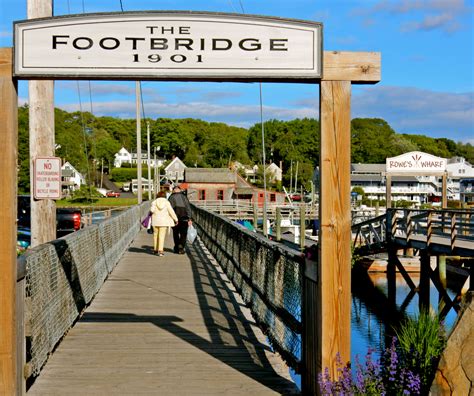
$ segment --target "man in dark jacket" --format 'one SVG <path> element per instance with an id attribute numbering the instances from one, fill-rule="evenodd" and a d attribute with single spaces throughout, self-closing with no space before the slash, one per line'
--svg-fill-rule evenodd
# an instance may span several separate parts
<path id="1" fill-rule="evenodd" d="M 178 218 L 178 224 L 173 227 L 174 251 L 176 253 L 183 254 L 185 253 L 184 246 L 185 248 L 188 226 L 192 224 L 191 215 L 192 214 L 190 205 L 187 197 L 178 185 L 173 187 L 173 192 L 169 198 L 169 201 L 176 214 Z"/>

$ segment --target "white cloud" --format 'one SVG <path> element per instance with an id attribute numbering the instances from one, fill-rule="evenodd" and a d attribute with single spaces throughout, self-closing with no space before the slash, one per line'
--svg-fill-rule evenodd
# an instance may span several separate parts
<path id="1" fill-rule="evenodd" d="M 129 84 L 109 83 L 91 82 L 90 87 L 93 99 L 97 97 L 113 95 L 126 96 L 131 98 L 135 98 L 136 91 L 135 86 Z M 77 94 L 78 84 L 81 94 L 82 95 L 89 95 L 89 81 L 83 81 L 76 82 L 70 81 L 58 81 L 56 84 L 58 89 L 65 90 L 70 90 Z M 154 97 L 158 97 L 156 89 L 145 87 L 144 88 L 142 83 L 142 91 L 143 95 L 149 95 Z"/>
<path id="2" fill-rule="evenodd" d="M 232 125 L 246 126 L 250 126 L 260 121 L 260 109 L 258 105 L 226 105 L 210 104 L 205 102 L 171 103 L 149 102 L 145 108 L 148 117 L 183 118 L 189 117 L 201 119 L 211 122 L 225 122 Z M 128 101 L 111 101 L 109 102 L 94 102 L 94 115 L 99 116 L 106 115 L 124 118 L 135 118 L 135 103 Z M 273 106 L 263 106 L 264 120 L 273 119 L 288 120 L 298 118 L 311 117 L 315 118 L 318 110 L 313 107 L 285 108 Z M 58 106 L 65 110 L 70 111 L 78 111 L 78 104 L 66 104 Z"/>
<path id="3" fill-rule="evenodd" d="M 437 137 L 445 137 L 464 141 L 474 136 L 474 92 L 456 93 L 438 92 L 410 87 L 397 87 L 381 85 L 362 89 L 359 94 L 353 95 L 352 106 L 352 117 L 375 117 L 385 119 L 398 133 L 417 133 Z"/>
<path id="4" fill-rule="evenodd" d="M 420 31 L 434 30 L 438 29 L 450 33 L 462 29 L 462 24 L 458 21 L 462 17 L 472 13 L 472 6 L 466 5 L 464 0 L 382 0 L 371 6 L 357 8 L 351 13 L 354 15 L 360 15 L 371 20 L 375 15 L 380 14 L 398 15 L 411 19 L 401 23 L 401 31 L 407 31 L 422 30 Z"/>

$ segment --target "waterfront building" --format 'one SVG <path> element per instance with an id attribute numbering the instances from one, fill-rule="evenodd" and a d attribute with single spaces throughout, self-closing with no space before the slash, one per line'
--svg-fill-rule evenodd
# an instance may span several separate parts
<path id="1" fill-rule="evenodd" d="M 402 200 L 411 202 L 416 205 L 427 203 L 432 203 L 436 205 L 441 204 L 442 186 L 442 177 L 438 175 L 411 175 L 407 173 L 406 175 L 396 175 L 392 176 L 392 201 Z M 362 188 L 367 198 L 371 200 L 385 200 L 386 188 L 386 164 L 351 164 L 351 188 L 358 187 Z M 447 160 L 446 172 L 447 174 L 447 198 L 450 200 L 459 200 L 463 202 L 470 199 L 470 184 L 469 180 L 474 180 L 474 167 L 462 157 L 454 157 Z M 464 194 L 462 197 L 461 188 L 461 180 L 465 179 L 463 190 Z"/>
<path id="2" fill-rule="evenodd" d="M 114 160 L 114 167 L 118 168 L 125 164 L 135 165 L 139 162 L 137 160 L 138 156 L 136 152 L 130 152 L 126 149 L 123 146 L 118 152 L 114 154 L 115 159 Z M 165 160 L 164 158 L 157 158 L 151 153 L 150 163 L 150 167 L 154 168 L 155 167 L 160 167 L 164 164 Z M 144 166 L 148 164 L 148 156 L 146 151 L 142 151 L 141 156 L 141 162 Z"/>
<path id="3" fill-rule="evenodd" d="M 205 201 L 209 202 L 237 200 L 244 201 L 262 206 L 265 198 L 265 191 L 250 184 L 235 171 L 227 168 L 187 168 L 185 171 L 185 179 L 181 186 L 186 189 L 190 201 Z M 266 191 L 267 202 L 274 204 L 283 204 L 285 201 L 285 194 L 273 191 Z"/>

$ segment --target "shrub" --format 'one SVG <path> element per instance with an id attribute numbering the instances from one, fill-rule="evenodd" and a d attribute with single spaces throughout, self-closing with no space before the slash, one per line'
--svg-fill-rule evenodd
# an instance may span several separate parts
<path id="1" fill-rule="evenodd" d="M 428 312 L 422 311 L 418 316 L 413 319 L 407 319 L 396 332 L 399 342 L 402 357 L 406 367 L 419 375 L 421 380 L 422 391 L 427 393 L 435 374 L 437 363 L 446 343 L 446 338 L 444 329 L 438 317 L 432 315 Z"/>

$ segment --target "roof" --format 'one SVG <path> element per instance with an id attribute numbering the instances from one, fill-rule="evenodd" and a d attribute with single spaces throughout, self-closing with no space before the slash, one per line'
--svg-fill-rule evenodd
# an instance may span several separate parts
<path id="1" fill-rule="evenodd" d="M 236 174 L 232 171 L 227 168 L 186 168 L 185 171 L 185 183 L 227 183 L 236 184 Z"/>
<path id="2" fill-rule="evenodd" d="M 187 166 L 181 161 L 179 157 L 176 157 L 164 168 L 166 172 L 172 165 L 174 165 L 177 161 L 182 168 L 187 168 Z"/>
<path id="3" fill-rule="evenodd" d="M 351 173 L 379 173 L 385 172 L 386 168 L 386 164 L 363 164 L 360 163 L 356 164 L 351 164 Z"/>
<path id="4" fill-rule="evenodd" d="M 380 183 L 382 181 L 382 177 L 381 175 L 371 174 L 351 174 L 351 181 L 354 182 L 358 182 L 367 181 L 376 183 Z"/>
<path id="5" fill-rule="evenodd" d="M 419 183 L 423 183 L 415 176 L 405 175 L 407 176 L 392 176 L 392 182 L 408 182 Z"/>

